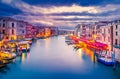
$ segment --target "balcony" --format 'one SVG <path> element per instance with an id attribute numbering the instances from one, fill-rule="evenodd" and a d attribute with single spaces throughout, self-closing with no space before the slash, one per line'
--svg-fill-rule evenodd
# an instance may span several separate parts
<path id="1" fill-rule="evenodd" d="M 114 45 L 115 48 L 119 48 L 120 50 L 120 45 Z"/>

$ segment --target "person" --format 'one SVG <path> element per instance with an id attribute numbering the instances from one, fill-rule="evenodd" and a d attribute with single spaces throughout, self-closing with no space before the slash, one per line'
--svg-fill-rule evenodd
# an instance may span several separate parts
<path id="1" fill-rule="evenodd" d="M 18 51 L 16 50 L 18 50 L 18 46 L 16 44 L 15 46 L 15 50 L 17 54 Z"/>
<path id="2" fill-rule="evenodd" d="M 20 50 L 19 55 L 21 55 L 22 51 L 22 47 L 20 45 Z"/>

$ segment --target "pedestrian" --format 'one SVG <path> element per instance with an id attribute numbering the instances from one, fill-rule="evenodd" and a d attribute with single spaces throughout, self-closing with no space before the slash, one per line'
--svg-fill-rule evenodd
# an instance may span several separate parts
<path id="1" fill-rule="evenodd" d="M 15 50 L 17 54 L 18 51 L 16 50 L 18 50 L 18 46 L 16 44 L 15 46 Z"/>
<path id="2" fill-rule="evenodd" d="M 19 55 L 23 54 L 22 53 L 22 47 L 20 45 L 20 50 Z"/>

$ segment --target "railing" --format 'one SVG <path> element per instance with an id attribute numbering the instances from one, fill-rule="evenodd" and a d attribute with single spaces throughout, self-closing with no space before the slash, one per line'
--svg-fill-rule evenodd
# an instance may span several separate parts
<path id="1" fill-rule="evenodd" d="M 120 50 L 120 45 L 114 45 L 115 48 L 119 48 Z"/>

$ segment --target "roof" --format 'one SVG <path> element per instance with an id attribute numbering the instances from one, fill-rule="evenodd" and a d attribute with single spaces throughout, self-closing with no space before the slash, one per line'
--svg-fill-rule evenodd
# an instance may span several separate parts
<path id="1" fill-rule="evenodd" d="M 18 21 L 10 17 L 0 17 L 0 20 L 11 21 Z"/>

